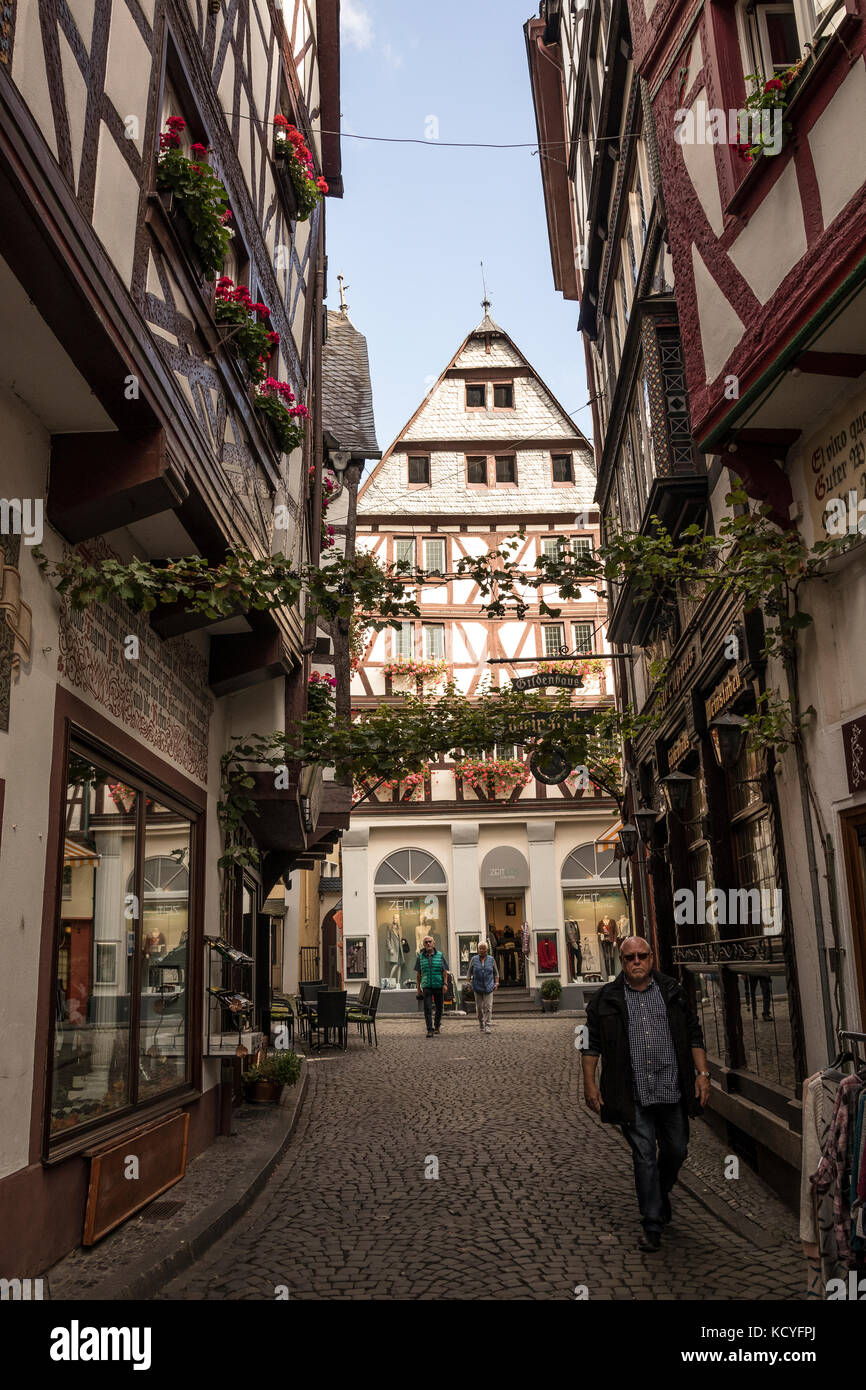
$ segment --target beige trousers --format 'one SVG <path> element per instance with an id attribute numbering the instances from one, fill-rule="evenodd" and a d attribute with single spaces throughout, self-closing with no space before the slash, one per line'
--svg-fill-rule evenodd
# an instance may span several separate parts
<path id="1" fill-rule="evenodd" d="M 492 991 L 488 993 L 476 993 L 476 1012 L 480 1028 L 485 1031 L 489 1031 L 491 1027 L 493 993 Z"/>

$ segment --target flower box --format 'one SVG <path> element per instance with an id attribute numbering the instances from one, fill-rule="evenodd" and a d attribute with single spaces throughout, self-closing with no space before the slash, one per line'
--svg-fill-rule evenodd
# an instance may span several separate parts
<path id="1" fill-rule="evenodd" d="M 277 184 L 282 194 L 288 218 L 291 222 L 297 222 L 299 213 L 299 208 L 297 195 L 290 171 L 288 156 L 274 153 L 274 167 Z"/>

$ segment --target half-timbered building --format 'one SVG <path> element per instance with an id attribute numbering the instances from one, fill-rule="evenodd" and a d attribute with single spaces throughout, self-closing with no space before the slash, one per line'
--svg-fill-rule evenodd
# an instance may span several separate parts
<path id="1" fill-rule="evenodd" d="M 782 529 L 799 526 L 807 546 L 838 532 L 842 511 L 852 547 L 801 600 L 815 620 L 798 641 L 799 691 L 779 664 L 767 660 L 761 616 L 717 595 L 701 603 L 684 593 L 675 607 L 634 603 L 627 586 L 613 597 L 610 637 L 635 656 L 632 698 L 638 708 L 661 713 L 660 727 L 633 748 L 634 803 L 660 812 L 647 863 L 662 960 L 684 972 L 703 1018 L 713 1080 L 712 1117 L 795 1203 L 798 1199 L 800 1084 L 836 1052 L 836 1029 L 863 1027 L 866 993 L 865 780 L 859 751 L 866 722 L 866 668 L 857 631 L 864 593 L 862 544 L 856 545 L 863 489 L 863 302 L 866 164 L 850 138 L 866 117 L 866 38 L 857 4 L 648 2 L 591 4 L 577 15 L 552 0 L 526 28 L 540 132 L 569 142 L 568 172 L 542 160 L 553 260 L 564 293 L 577 298 L 593 364 L 602 309 L 629 336 L 621 309 L 632 297 L 620 289 L 603 306 L 594 266 L 630 261 L 624 208 L 604 191 L 629 179 L 633 135 L 644 128 L 666 266 L 664 291 L 679 332 L 676 362 L 662 356 L 663 395 L 682 424 L 682 446 L 667 473 L 640 497 L 640 474 L 657 475 L 662 413 L 649 434 L 620 450 L 616 408 L 603 423 L 598 495 L 604 530 L 641 530 L 655 510 L 675 538 L 690 521 L 713 530 L 727 511 L 725 497 L 737 481 Z M 731 733 L 768 690 L 815 712 L 803 730 L 805 769 L 790 749 L 777 755 L 734 744 Z M 674 921 L 672 889 L 694 892 L 763 890 L 778 908 L 762 921 L 704 911 L 687 922 Z M 638 278 L 634 314 L 652 313 L 649 285 Z M 664 656 L 666 675 L 654 684 L 647 662 Z M 628 504 L 638 478 L 638 507 Z"/>
<path id="2" fill-rule="evenodd" d="M 597 544 L 599 528 L 591 447 L 510 337 L 494 322 L 485 303 L 485 317 L 464 341 L 360 491 L 356 543 L 386 563 L 402 561 L 424 569 L 429 579 L 419 590 L 422 618 L 367 637 L 352 684 L 352 706 L 358 712 L 417 687 L 431 689 L 447 678 L 470 697 L 534 671 L 545 658 L 575 652 L 586 680 L 575 699 L 593 708 L 608 700 L 604 606 L 592 581 L 552 619 L 541 618 L 537 595 L 524 620 L 483 618 L 478 587 L 455 573 L 461 558 L 494 549 L 519 532 L 518 562 L 532 571 L 542 551 L 567 547 L 588 555 Z M 626 917 L 612 846 L 602 839 L 617 809 L 610 799 L 576 777 L 558 787 L 532 778 L 521 747 L 490 747 L 483 759 L 464 759 L 458 750 L 429 764 L 425 772 L 388 786 L 359 783 L 350 829 L 342 840 L 343 933 L 352 980 L 366 979 L 382 988 L 381 1009 L 404 1011 L 418 945 L 428 931 L 442 945 L 459 983 L 479 939 L 489 938 L 506 984 L 516 991 L 534 991 L 546 977 L 559 976 L 566 987 L 606 968 L 597 930 Z"/>
<path id="3" fill-rule="evenodd" d="M 282 906 L 272 891 L 298 860 L 324 858 L 348 820 L 350 789 L 323 780 L 320 769 L 290 766 L 281 780 L 257 772 L 246 843 L 259 851 L 259 866 L 218 871 L 220 759 L 234 737 L 275 731 L 305 710 L 317 629 L 298 609 L 246 610 L 217 623 L 182 607 L 135 613 L 120 600 L 74 612 L 36 565 L 36 542 L 53 562 L 77 545 L 95 559 L 160 561 L 195 553 L 217 562 L 234 546 L 316 562 L 322 544 L 324 193 L 341 196 L 338 0 L 106 0 L 98 5 L 11 0 L 0 17 L 0 429 L 3 437 L 0 632 L 0 957 L 4 987 L 0 1214 L 4 1275 L 36 1274 L 83 1238 L 93 1239 L 176 1178 L 183 1164 L 229 1124 L 242 1063 L 269 1025 L 272 935 L 281 928 Z M 272 331 L 266 368 L 309 411 L 303 443 L 287 449 L 256 402 L 255 374 L 218 310 L 215 279 L 242 287 Z M 158 184 L 165 150 L 218 177 L 227 199 L 221 265 L 198 235 L 202 225 Z M 310 155 L 304 200 L 274 137 L 292 127 Z M 140 1171 L 137 1183 L 117 1182 L 117 1156 L 135 1131 Z M 338 669 L 338 635 L 318 651 Z"/>

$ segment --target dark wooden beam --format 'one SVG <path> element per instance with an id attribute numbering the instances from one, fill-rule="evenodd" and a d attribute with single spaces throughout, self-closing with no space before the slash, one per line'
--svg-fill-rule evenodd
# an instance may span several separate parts
<path id="1" fill-rule="evenodd" d="M 729 469 L 740 478 L 747 495 L 754 500 L 769 505 L 771 509 L 770 518 L 783 529 L 791 529 L 793 525 L 790 514 L 793 497 L 790 480 L 779 464 L 780 449 L 776 446 L 746 443 L 738 436 L 736 452 L 725 454 L 725 460 Z"/>
<path id="2" fill-rule="evenodd" d="M 129 433 L 116 432 L 60 434 L 52 436 L 50 475 L 47 502 L 47 518 L 68 541 L 76 543 L 172 509 L 188 495 L 185 483 L 167 456 L 165 434 L 162 429 Z"/>
<path id="3" fill-rule="evenodd" d="M 256 632 L 237 635 L 213 636 L 210 646 L 210 670 L 209 683 L 212 691 L 218 698 L 270 680 L 287 673 L 292 665 L 285 651 L 280 633 L 273 628 L 270 632 Z"/>
<path id="4" fill-rule="evenodd" d="M 805 351 L 791 365 L 802 372 L 810 374 L 856 378 L 866 372 L 866 355 L 858 353 L 838 353 L 818 351 Z"/>
<path id="5" fill-rule="evenodd" d="M 780 428 L 745 428 L 736 432 L 735 441 L 739 445 L 752 445 L 769 446 L 776 451 L 776 457 L 782 456 L 801 438 L 802 430 L 795 428 L 788 429 Z"/>

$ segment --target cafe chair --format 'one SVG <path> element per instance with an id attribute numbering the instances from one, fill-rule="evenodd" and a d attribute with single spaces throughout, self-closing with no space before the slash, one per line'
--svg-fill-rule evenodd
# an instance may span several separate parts
<path id="1" fill-rule="evenodd" d="M 347 1015 L 348 1021 L 358 1024 L 359 1033 L 366 1029 L 368 1045 L 372 1045 L 374 1037 L 376 1047 L 378 1047 L 378 1040 L 376 1028 L 376 1018 L 381 991 L 380 987 L 369 986 L 370 993 L 365 1004 L 349 1008 Z"/>
<path id="2" fill-rule="evenodd" d="M 328 1038 L 330 1033 L 337 1032 L 338 1044 L 345 1051 L 348 1041 L 347 992 L 321 989 L 319 993 L 315 1014 L 310 1017 L 311 1046 L 321 1050 L 322 1045 L 329 1046 Z M 324 1042 L 315 1043 L 314 1037 L 324 1038 Z"/>

